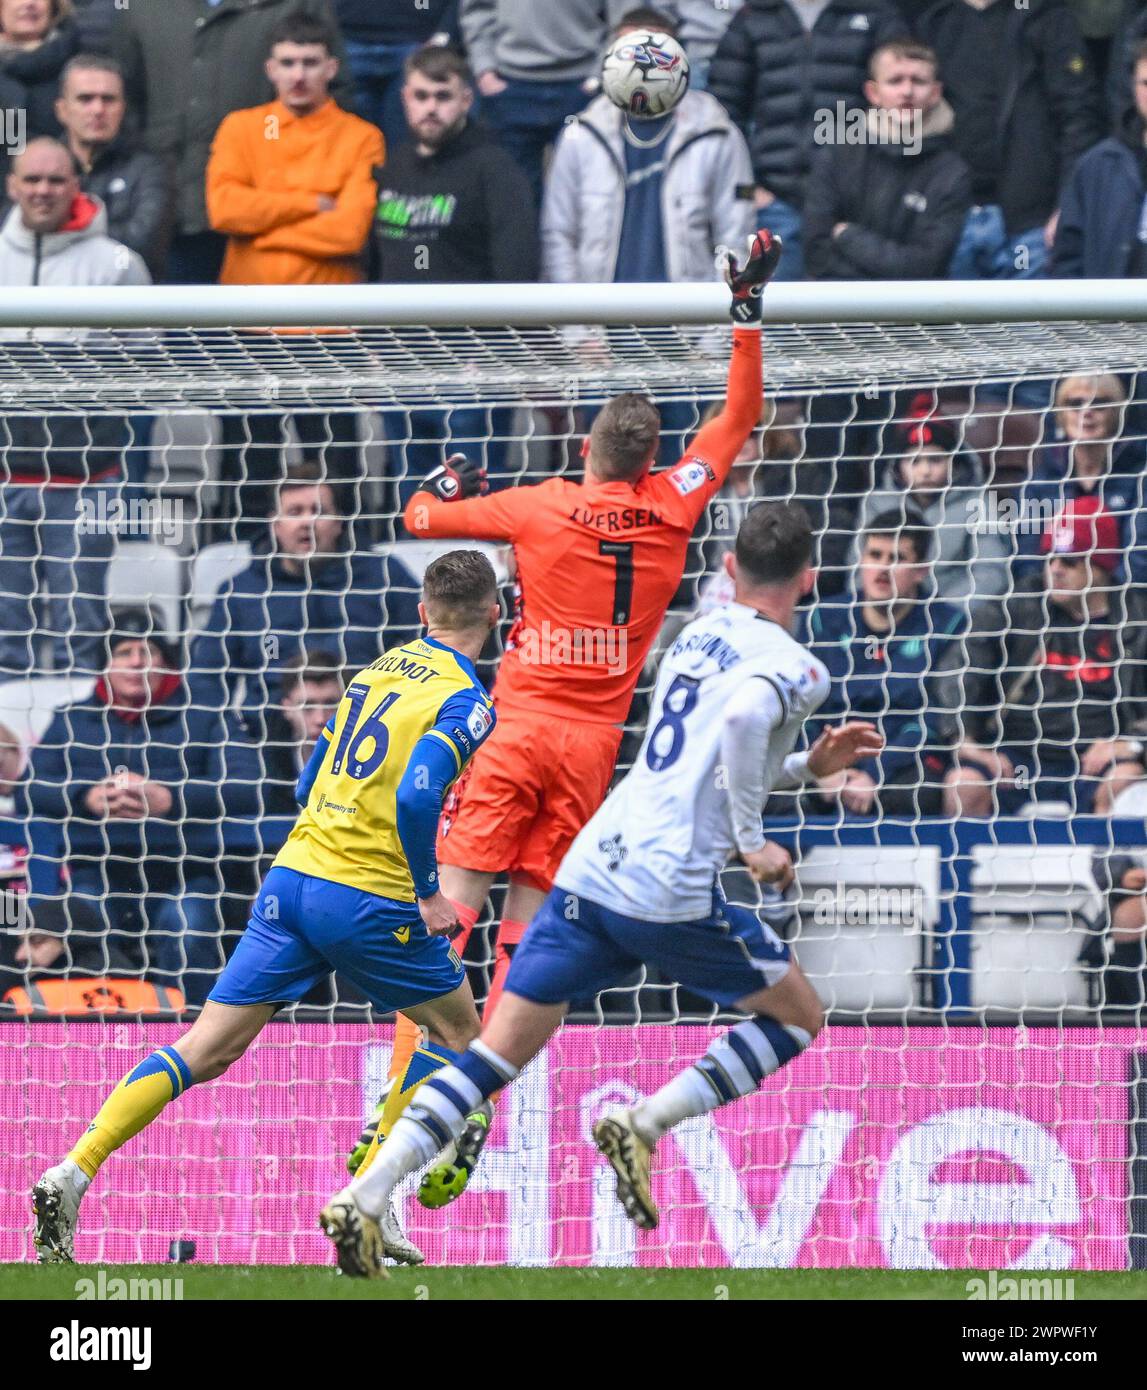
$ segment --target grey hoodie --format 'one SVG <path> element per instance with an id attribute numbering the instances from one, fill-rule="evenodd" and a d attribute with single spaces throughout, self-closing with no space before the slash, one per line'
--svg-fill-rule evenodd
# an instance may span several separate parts
<path id="1" fill-rule="evenodd" d="M 490 69 L 505 78 L 541 82 L 580 81 L 598 74 L 609 33 L 634 6 L 633 0 L 462 0 L 460 15 L 461 28 L 472 69 L 477 76 Z"/>

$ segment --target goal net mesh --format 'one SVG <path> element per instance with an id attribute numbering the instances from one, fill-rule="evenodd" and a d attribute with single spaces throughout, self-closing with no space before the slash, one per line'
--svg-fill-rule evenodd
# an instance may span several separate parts
<path id="1" fill-rule="evenodd" d="M 799 629 L 830 668 L 834 688 L 814 729 L 855 717 L 879 723 L 892 750 L 859 779 L 772 797 L 765 830 L 793 853 L 798 881 L 777 921 L 825 1004 L 830 1023 L 813 1048 L 751 1098 L 685 1127 L 658 1155 L 659 1231 L 638 1237 L 614 1208 L 609 1180 L 586 1137 L 601 1105 L 650 1090 L 698 1056 L 729 1015 L 650 970 L 574 1009 L 570 1023 L 506 1098 L 472 1191 L 444 1216 L 403 1208 L 432 1262 L 1102 1268 L 1147 1262 L 1147 1161 L 1134 1147 L 1143 1135 L 1147 760 L 1147 513 L 1139 527 L 1147 437 L 1147 325 L 1120 323 L 766 325 L 763 421 L 690 544 L 686 571 L 633 699 L 617 775 L 641 747 L 657 660 L 688 619 L 732 598 L 721 562 L 746 511 L 759 499 L 801 501 L 817 533 L 818 584 Z M 291 828 L 291 786 L 331 688 L 408 632 L 431 547 L 404 532 L 401 509 L 425 471 L 455 450 L 482 457 L 495 488 L 581 475 L 581 443 L 601 404 L 623 390 L 649 394 L 663 413 L 659 467 L 675 461 L 726 387 L 727 329 L 588 325 L 580 328 L 334 328 L 320 332 L 3 330 L 0 360 L 0 1261 L 29 1257 L 26 1189 L 77 1137 L 106 1092 L 147 1049 L 178 1037 L 177 1005 L 199 1006 L 242 929 L 257 879 Z M 354 986 L 336 977 L 282 1015 L 228 1075 L 191 1093 L 107 1165 L 85 1207 L 80 1259 L 163 1260 L 173 1240 L 194 1240 L 200 1261 L 326 1262 L 313 1220 L 385 1079 L 392 1035 Z M 145 624 L 177 674 L 142 718 L 109 708 L 108 637 Z M 504 888 L 497 886 L 464 957 L 478 1004 L 488 991 Z M 512 551 L 489 545 L 507 613 L 479 668 L 493 682 L 516 596 Z M 757 905 L 753 882 L 733 867 L 723 881 L 730 901 Z"/>

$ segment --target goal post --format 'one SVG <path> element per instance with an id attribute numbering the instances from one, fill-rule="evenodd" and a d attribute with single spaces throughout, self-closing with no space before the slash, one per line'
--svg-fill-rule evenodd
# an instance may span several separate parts
<path id="1" fill-rule="evenodd" d="M 405 1203 L 411 1234 L 432 1261 L 524 1264 L 1110 1268 L 1147 1267 L 1147 1169 L 1133 1147 L 1144 1104 L 1145 1003 L 1134 908 L 1147 858 L 1147 637 L 1139 644 L 1147 558 L 1147 281 L 773 284 L 764 297 L 765 415 L 734 480 L 712 503 L 627 723 L 621 769 L 640 747 L 656 658 L 694 613 L 729 600 L 720 557 L 758 499 L 801 501 L 815 525 L 820 586 L 801 630 L 829 656 L 835 694 L 825 717 L 883 719 L 908 756 L 872 770 L 873 788 L 793 794 L 766 807 L 766 829 L 799 861 L 795 909 L 783 926 L 830 1020 L 813 1048 L 751 1098 L 687 1127 L 658 1153 L 662 1228 L 638 1237 L 620 1217 L 587 1135 L 602 1105 L 647 1091 L 700 1054 L 728 1016 L 650 972 L 580 1007 L 547 1052 L 508 1093 L 471 1192 L 441 1215 Z M 205 850 L 202 816 L 176 820 L 153 890 L 130 907 L 123 844 L 93 835 L 91 818 L 30 794 L 56 714 L 93 701 L 101 643 L 78 640 L 101 612 L 146 607 L 196 693 L 205 675 L 222 678 L 235 717 L 256 711 L 303 638 L 346 663 L 408 615 L 433 548 L 403 534 L 400 507 L 431 462 L 456 449 L 479 453 L 500 487 L 579 475 L 579 445 L 597 408 L 618 391 L 644 391 L 662 410 L 667 463 L 724 393 L 731 330 L 720 284 L 9 289 L 0 305 L 0 1109 L 0 1261 L 28 1258 L 26 1191 L 136 1057 L 179 1036 L 174 1016 L 139 1017 L 101 995 L 64 1018 L 35 983 L 89 975 L 102 945 L 137 943 L 165 986 L 206 942 L 221 958 L 241 927 L 252 876 L 290 829 L 278 749 L 296 757 L 299 733 L 252 736 L 260 810 L 224 802 Z M 251 1054 L 219 1081 L 196 1088 L 103 1169 L 78 1246 L 80 1260 L 162 1260 L 172 1239 L 195 1239 L 200 1261 L 310 1263 L 328 1258 L 313 1219 L 385 1078 L 391 1028 L 341 982 L 275 1021 Z M 335 581 L 303 565 L 298 610 L 312 627 L 284 626 L 271 592 L 249 588 L 275 534 L 265 523 L 287 469 L 330 483 L 354 569 Z M 1088 520 L 1105 594 L 1098 645 L 1073 649 L 1045 598 L 1026 599 L 1074 499 L 1099 496 L 1115 534 Z M 863 536 L 920 529 L 930 555 L 893 553 L 914 586 L 888 638 L 864 625 Z M 1008 762 L 952 811 L 954 750 L 967 741 Z M 27 953 L 24 881 L 81 949 Z M 83 721 L 49 776 L 96 765 L 105 736 Z M 479 998 L 490 979 L 496 895 L 465 961 Z M 111 453 L 117 465 L 47 517 L 50 469 L 92 479 Z M 513 599 L 513 555 L 488 547 L 508 605 Z M 1079 749 L 1105 735 L 1113 753 L 1083 772 Z M 753 886 L 734 869 L 724 883 L 731 900 L 755 903 Z M 1024 762 L 1016 738 L 1034 719 L 1041 751 Z M 70 588 L 48 583 L 50 565 L 81 565 Z M 100 542 L 84 555 L 61 539 L 70 530 Z M 247 609 L 222 602 L 244 574 Z M 1078 675 L 1079 701 L 1063 703 L 1065 671 Z M 493 678 L 507 623 L 481 670 Z M 941 457 L 917 478 L 904 461 Z"/>

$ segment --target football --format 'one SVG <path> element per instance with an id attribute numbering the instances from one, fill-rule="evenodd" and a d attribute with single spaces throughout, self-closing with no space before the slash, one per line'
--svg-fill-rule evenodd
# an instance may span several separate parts
<path id="1" fill-rule="evenodd" d="M 616 105 L 635 119 L 648 119 L 664 115 L 673 109 L 687 90 L 689 79 L 689 62 L 681 45 L 668 34 L 652 31 L 632 31 L 619 36 L 610 46 L 603 61 L 602 85 L 605 95 Z"/>

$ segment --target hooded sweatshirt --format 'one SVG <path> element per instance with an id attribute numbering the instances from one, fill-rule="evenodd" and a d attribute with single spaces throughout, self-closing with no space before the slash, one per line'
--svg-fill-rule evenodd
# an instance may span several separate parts
<path id="1" fill-rule="evenodd" d="M 25 224 L 19 207 L 12 208 L 0 229 L 0 284 L 7 286 L 150 285 L 151 278 L 140 256 L 107 236 L 107 216 L 102 201 L 91 194 L 80 194 L 73 203 L 68 219 L 57 232 L 33 233 Z M 72 337 L 72 329 L 40 330 L 36 337 Z M 0 336 L 8 338 L 25 336 L 25 330 L 4 329 Z"/>

